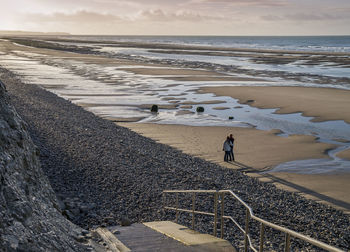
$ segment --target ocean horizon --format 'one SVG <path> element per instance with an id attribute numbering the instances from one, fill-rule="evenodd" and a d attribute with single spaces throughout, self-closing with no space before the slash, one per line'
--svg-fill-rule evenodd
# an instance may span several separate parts
<path id="1" fill-rule="evenodd" d="M 60 38 L 86 40 L 100 42 L 102 41 L 119 42 L 157 43 L 187 45 L 204 46 L 210 46 L 230 48 L 260 49 L 279 50 L 306 51 L 315 52 L 350 52 L 350 35 L 340 35 L 330 36 L 326 35 L 322 36 L 213 36 L 174 36 L 160 36 L 156 35 L 152 36 L 148 35 L 72 35 L 68 36 L 57 36 Z"/>

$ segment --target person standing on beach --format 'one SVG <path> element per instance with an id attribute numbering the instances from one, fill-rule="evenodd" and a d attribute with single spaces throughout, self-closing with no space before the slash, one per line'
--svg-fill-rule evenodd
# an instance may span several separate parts
<path id="1" fill-rule="evenodd" d="M 230 153 L 230 161 L 233 160 L 231 161 L 235 161 L 234 154 L 234 150 L 233 152 L 234 147 L 234 143 L 235 139 L 234 139 L 232 134 L 231 133 L 229 138 L 230 140 L 230 148 L 231 146 Z"/>
<path id="2" fill-rule="evenodd" d="M 230 145 L 230 139 L 228 135 L 227 138 L 224 143 L 223 146 L 223 151 L 225 151 L 224 160 L 226 162 L 228 162 L 228 160 L 230 157 L 231 146 Z"/>

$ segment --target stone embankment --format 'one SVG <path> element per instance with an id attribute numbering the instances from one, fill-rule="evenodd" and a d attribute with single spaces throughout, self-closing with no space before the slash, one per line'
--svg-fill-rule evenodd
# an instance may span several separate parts
<path id="1" fill-rule="evenodd" d="M 4 85 L 0 80 L 0 251 L 86 251 L 87 247 L 84 246 L 76 240 L 81 239 L 83 230 L 72 223 L 62 216 L 55 194 L 47 178 L 40 167 L 39 158 L 39 151 L 34 145 L 27 131 L 27 125 L 18 115 L 15 110 L 9 103 L 9 99 Z"/>
<path id="2" fill-rule="evenodd" d="M 85 229 L 96 225 L 113 225 L 126 218 L 133 222 L 173 219 L 175 215 L 162 212 L 162 190 L 167 189 L 231 189 L 246 201 L 254 210 L 258 216 L 346 250 L 349 249 L 350 233 L 350 223 L 349 216 L 328 206 L 304 198 L 297 194 L 277 189 L 274 185 L 260 182 L 237 171 L 223 168 L 215 164 L 185 154 L 173 148 L 158 143 L 101 118 L 37 86 L 24 84 L 14 75 L 6 70 L 0 68 L 0 78 L 7 84 L 11 99 L 17 110 L 28 124 L 29 131 L 40 152 L 40 158 L 43 169 L 49 179 L 54 190 L 62 200 L 61 204 L 68 218 Z M 266 230 L 266 249 L 281 251 L 283 247 L 283 235 Z M 226 200 L 227 213 L 244 222 L 244 210 L 228 200 Z M 203 232 L 212 232 L 212 219 L 197 216 L 196 229 Z M 212 211 L 213 198 L 202 196 L 195 207 L 203 211 Z M 242 237 L 237 229 L 231 229 L 227 227 L 227 237 L 237 246 L 241 246 L 239 242 Z M 255 224 L 251 228 L 254 237 L 258 237 L 259 226 Z M 302 245 L 293 241 L 293 250 L 299 251 Z M 187 219 L 182 214 L 179 222 L 184 223 Z"/>

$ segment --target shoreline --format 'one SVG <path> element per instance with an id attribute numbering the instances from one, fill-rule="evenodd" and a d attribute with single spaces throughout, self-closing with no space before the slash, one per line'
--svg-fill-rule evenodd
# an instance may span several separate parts
<path id="1" fill-rule="evenodd" d="M 117 61 L 119 65 L 162 67 L 181 67 L 185 69 L 191 68 L 196 69 L 200 68 L 206 71 L 211 71 L 216 74 L 225 72 L 238 77 L 247 76 L 249 77 L 240 80 L 249 80 L 250 77 L 255 81 L 262 79 L 263 81 L 268 75 L 268 78 L 281 78 L 285 81 L 292 81 L 303 82 L 306 75 L 309 78 L 313 78 L 313 82 L 319 85 L 329 84 L 339 86 L 344 88 L 344 85 L 350 84 L 350 78 L 346 77 L 320 75 L 317 73 L 306 73 L 283 71 L 274 71 L 268 68 L 264 70 L 260 70 L 260 68 L 240 68 L 208 62 L 200 62 L 182 61 L 181 64 L 161 58 L 157 59 L 126 55 L 123 56 L 94 51 L 91 47 L 85 46 L 65 45 L 57 44 L 43 40 L 44 41 L 34 41 L 27 38 L 14 44 L 10 41 L 7 43 L 14 47 L 25 50 L 38 52 L 43 51 L 48 55 L 57 56 L 64 55 L 64 53 L 72 53 L 67 56 L 73 58 L 80 55 L 82 61 L 95 63 L 88 59 L 89 57 L 95 61 L 104 64 L 116 65 Z M 292 63 L 299 64 L 298 62 L 308 62 L 303 64 L 306 66 L 321 65 L 327 62 L 339 67 L 350 67 L 350 61 L 348 55 L 320 55 L 316 57 L 300 53 L 290 56 L 284 56 L 282 52 L 269 53 L 257 50 L 256 55 L 248 55 L 254 64 L 269 66 L 271 64 L 284 65 Z M 203 77 L 192 79 L 187 77 L 179 80 L 195 80 L 206 81 Z M 247 55 L 235 55 L 238 57 L 246 57 Z M 125 48 L 129 43 L 125 41 Z M 212 76 L 209 80 L 215 80 Z M 220 80 L 218 75 L 216 80 Z M 146 50 L 150 48 L 143 48 Z"/>
<path id="2" fill-rule="evenodd" d="M 255 211 L 258 216 L 313 237 L 315 232 L 320 234 L 317 238 L 330 244 L 342 248 L 346 247 L 346 232 L 343 225 L 349 225 L 350 217 L 343 212 L 322 204 L 304 198 L 297 194 L 277 189 L 270 183 L 262 183 L 239 172 L 221 167 L 201 159 L 184 154 L 175 149 L 134 133 L 126 128 L 120 127 L 109 121 L 104 120 L 64 99 L 37 86 L 24 84 L 12 74 L 0 69 L 0 79 L 5 82 L 13 104 L 19 113 L 26 121 L 33 140 L 40 150 L 42 167 L 48 176 L 55 191 L 65 197 L 73 198 L 77 201 L 83 200 L 96 206 L 86 215 L 77 216 L 74 222 L 84 226 L 107 223 L 111 224 L 126 215 L 132 222 L 136 222 L 175 217 L 171 214 L 164 215 L 160 207 L 162 203 L 161 195 L 163 189 L 214 189 L 229 188 L 238 193 Z M 229 230 L 226 238 L 238 246 L 235 232 Z M 204 222 L 197 225 L 198 230 L 203 232 L 209 228 Z M 279 242 L 266 245 L 268 250 L 277 249 Z M 211 203 L 205 201 L 196 203 L 196 207 L 206 207 Z M 234 216 L 241 218 L 245 217 L 237 211 Z M 186 222 L 186 218 L 180 218 L 180 223 Z M 210 217 L 207 224 L 212 226 Z M 137 158 L 131 158 L 133 152 Z M 294 221 L 296 212 L 298 221 Z M 137 143 L 137 149 L 132 143 Z M 285 213 L 282 218 L 280 212 Z"/>
<path id="3" fill-rule="evenodd" d="M 287 138 L 276 136 L 273 131 L 267 132 L 254 129 L 225 127 L 211 127 L 155 124 L 139 123 L 123 123 L 117 122 L 116 124 L 130 129 L 137 133 L 163 144 L 169 145 L 187 154 L 198 157 L 210 162 L 216 163 L 225 168 L 241 171 L 245 174 L 258 179 L 264 182 L 273 183 L 278 188 L 293 192 L 297 192 L 306 197 L 337 208 L 350 214 L 350 195 L 346 192 L 350 191 L 350 184 L 346 182 L 350 180 L 350 173 L 332 174 L 301 174 L 276 172 L 272 173 L 260 173 L 263 171 L 267 171 L 275 165 L 290 160 L 309 158 L 320 158 L 325 157 L 324 151 L 333 146 L 317 142 L 310 136 L 291 136 Z M 233 163 L 223 162 L 223 156 L 222 145 L 226 134 L 233 133 L 236 140 L 235 151 L 235 157 L 237 162 Z M 255 140 L 269 143 L 272 145 L 254 145 Z"/>
<path id="4" fill-rule="evenodd" d="M 350 115 L 347 111 L 350 106 L 350 91 L 332 88 L 324 88 L 276 86 L 266 87 L 256 86 L 258 87 L 231 87 L 225 86 L 223 87 L 203 87 L 198 89 L 198 93 L 213 93 L 217 96 L 230 96 L 238 100 L 242 104 L 248 104 L 251 106 L 264 109 L 276 109 L 276 114 L 281 114 L 302 113 L 303 116 L 312 117 L 311 122 L 324 122 L 328 121 L 341 120 L 350 125 Z M 350 161 L 350 149 L 337 153 L 337 157 L 339 157 Z M 341 139 L 333 139 L 335 140 L 342 141 Z"/>
<path id="5" fill-rule="evenodd" d="M 255 166 L 260 161 L 259 169 L 266 168 L 279 163 L 288 161 L 295 160 L 294 150 L 301 152 L 300 150 L 305 150 L 304 154 L 297 157 L 301 159 L 314 157 L 317 158 L 325 156 L 324 151 L 332 147 L 329 145 L 319 143 L 315 143 L 314 137 L 294 136 L 285 139 L 274 136 L 274 131 L 262 133 L 265 137 L 260 136 L 263 140 L 256 148 L 254 144 L 248 145 L 242 149 L 258 148 L 255 153 L 245 154 L 246 158 L 245 162 L 247 166 Z M 136 69 L 146 70 L 146 68 L 142 68 L 142 64 L 137 64 L 129 60 L 124 60 L 107 58 L 100 55 L 81 54 L 55 50 L 38 48 L 22 48 L 22 50 L 28 52 L 41 53 L 60 58 L 75 59 L 88 64 L 100 64 L 104 66 L 110 66 L 131 65 Z M 269 159 L 268 162 L 262 153 L 267 153 L 263 151 L 265 144 L 271 142 L 272 148 L 269 149 Z M 6 44 L 8 50 L 15 50 L 20 47 L 3 41 L 1 44 Z M 249 132 L 256 132 L 251 135 L 254 140 L 259 131 L 252 129 Z M 288 148 L 292 142 L 297 145 L 288 153 Z M 285 143 L 285 145 L 280 143 L 273 147 L 275 139 L 277 139 Z M 202 72 L 203 75 L 210 75 L 211 72 L 217 74 L 215 71 L 207 71 Z M 168 106 L 167 105 L 163 108 L 175 108 L 177 105 L 173 103 Z M 299 87 L 292 88 L 299 94 L 302 89 Z M 245 94 L 254 94 L 254 90 L 250 92 L 246 91 L 250 89 L 245 89 Z M 270 94 L 265 96 L 270 99 L 277 97 Z M 220 133 L 220 135 L 215 136 L 215 139 L 220 139 L 224 134 Z M 151 105 L 139 105 L 140 108 L 147 108 Z M 176 70 L 177 74 L 181 75 L 182 71 Z M 343 105 L 343 115 L 347 114 Z M 284 155 L 276 155 L 282 151 L 283 149 Z M 150 70 L 154 71 L 155 65 L 154 64 Z M 187 103 L 179 101 L 179 105 Z M 226 88 L 222 91 L 227 95 Z M 323 146 L 317 150 L 316 146 Z M 92 75 L 88 75 L 88 77 L 93 79 Z M 219 146 L 221 145 L 223 140 L 220 140 Z M 106 118 L 114 120 L 110 117 L 106 116 Z M 143 64 L 145 65 L 149 66 L 152 64 Z M 188 72 L 189 75 L 194 72 Z M 181 105 L 185 107 L 190 105 Z M 195 75 L 199 75 L 197 71 Z M 183 141 L 185 144 L 187 139 Z M 245 140 L 242 142 L 250 142 Z M 163 73 L 164 75 L 164 69 L 162 69 Z M 220 105 L 219 109 L 223 107 Z M 133 120 L 133 118 L 126 120 Z M 250 96 L 246 99 L 249 100 Z M 311 149 L 316 152 L 310 151 Z M 233 98 L 236 95 L 232 95 Z M 111 105 L 115 105 L 112 102 Z M 284 146 L 281 149 L 280 146 Z M 241 155 L 243 153 L 237 153 Z M 98 103 L 94 105 L 99 105 Z"/>
<path id="6" fill-rule="evenodd" d="M 127 41 L 110 41 L 106 40 L 102 41 L 94 40 L 78 40 L 61 38 L 57 38 L 57 36 L 20 36 L 16 37 L 10 36 L 0 36 L 0 38 L 11 39 L 11 38 L 20 39 L 27 39 L 31 40 L 34 37 L 39 37 L 43 39 L 43 41 L 62 42 L 90 43 L 99 44 L 109 44 L 114 45 L 117 47 L 130 47 L 134 48 L 155 49 L 162 49 L 185 50 L 194 50 L 217 51 L 242 52 L 261 53 L 283 53 L 290 54 L 313 55 L 350 56 L 350 52 L 338 52 L 316 51 L 306 51 L 286 50 L 276 49 L 276 50 L 260 48 L 251 48 L 229 47 L 207 46 L 199 46 L 187 44 L 156 43 L 139 42 Z M 78 37 L 81 35 L 74 35 Z"/>
<path id="7" fill-rule="evenodd" d="M 344 90 L 332 88 L 323 88 L 284 86 L 275 86 L 263 87 L 259 86 L 249 87 L 240 86 L 235 87 L 229 86 L 223 86 L 221 87 L 203 87 L 198 89 L 198 93 L 213 93 L 217 96 L 231 96 L 231 97 L 239 100 L 239 103 L 246 104 L 254 107 L 261 108 L 277 109 L 275 113 L 279 114 L 302 113 L 303 116 L 310 117 L 314 117 L 311 121 L 318 122 L 336 120 L 342 120 L 350 124 L 350 113 L 347 113 L 348 108 L 350 108 L 350 90 Z"/>

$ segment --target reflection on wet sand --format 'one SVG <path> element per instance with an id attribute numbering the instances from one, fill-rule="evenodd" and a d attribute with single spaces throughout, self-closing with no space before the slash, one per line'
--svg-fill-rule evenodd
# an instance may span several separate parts
<path id="1" fill-rule="evenodd" d="M 149 128 L 155 128 L 155 124 L 179 124 L 186 132 L 193 126 L 212 126 L 199 138 L 208 138 L 211 130 L 218 126 L 224 126 L 238 132 L 249 132 L 243 142 L 247 141 L 248 145 L 239 144 L 239 154 L 247 164 L 257 169 L 270 169 L 278 164 L 299 159 L 322 158 L 328 160 L 332 157 L 325 154 L 329 148 L 342 148 L 349 145 L 350 136 L 349 125 L 340 120 L 349 121 L 346 116 L 348 96 L 350 79 L 346 72 L 349 58 L 347 54 L 333 53 L 322 53 L 317 54 L 254 50 L 228 50 L 221 52 L 199 50 L 201 54 L 190 52 L 174 53 L 156 52 L 158 58 L 151 58 L 126 56 L 116 57 L 111 53 L 107 56 L 93 49 L 86 43 L 84 47 L 67 48 L 76 53 L 19 46 L 7 41 L 0 41 L 1 65 L 15 72 L 28 83 L 38 84 L 104 118 L 118 122 L 148 122 L 140 132 L 147 132 Z M 257 86 L 288 86 L 288 92 L 282 92 L 297 98 L 308 96 L 300 101 L 284 97 L 272 87 L 257 88 Z M 320 117 L 324 120 L 335 119 L 340 121 L 316 123 L 299 113 L 287 114 L 276 113 L 302 112 L 307 115 Z M 208 56 L 227 57 L 236 57 L 233 61 L 242 65 L 229 65 L 230 59 L 214 58 L 209 63 Z M 156 103 L 159 107 L 159 113 L 150 113 L 150 107 Z M 193 154 L 206 157 L 197 147 L 193 147 Z M 330 68 L 335 77 L 327 76 L 323 67 Z M 180 58 L 161 58 L 159 55 L 180 55 Z M 270 136 L 264 140 L 258 140 L 261 132 Z M 200 55 L 192 61 L 186 61 L 186 56 Z M 204 113 L 196 113 L 197 106 L 203 106 Z M 320 99 L 319 90 L 328 92 Z M 349 152 L 345 150 L 336 155 L 345 156 Z M 130 129 L 140 124 L 126 124 Z M 223 131 L 214 136 L 218 141 Z M 81 54 L 78 52 L 95 53 L 99 55 Z M 339 90 L 325 89 L 319 87 L 339 88 Z M 258 91 L 266 88 L 266 92 L 261 95 Z M 306 94 L 305 87 L 310 87 L 310 92 Z M 303 70 L 300 66 L 312 66 Z M 338 109 L 329 111 L 333 105 Z M 217 145 L 208 144 L 209 149 Z M 315 102 L 315 106 L 306 102 Z M 192 140 L 198 145 L 198 139 Z M 180 149 L 187 143 L 181 143 Z M 199 87 L 205 92 L 198 92 Z M 320 108 L 326 104 L 325 110 Z M 208 86 L 212 89 L 202 89 Z M 312 74 L 307 73 L 311 68 Z M 333 139 L 344 139 L 339 141 Z"/>

